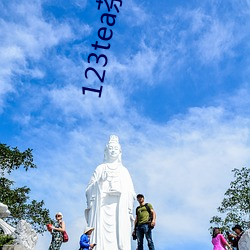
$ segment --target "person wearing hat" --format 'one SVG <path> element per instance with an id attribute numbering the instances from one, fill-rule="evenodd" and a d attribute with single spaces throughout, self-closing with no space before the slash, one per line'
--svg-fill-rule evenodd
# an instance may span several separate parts
<path id="1" fill-rule="evenodd" d="M 65 230 L 66 229 L 65 224 L 66 223 L 62 220 L 63 216 L 61 212 L 57 212 L 55 216 L 56 220 L 55 226 L 51 225 L 48 230 L 51 232 L 52 236 L 51 244 L 50 245 L 49 250 L 60 250 L 61 244 L 62 246 L 63 238 L 63 234 L 62 234 Z"/>
<path id="2" fill-rule="evenodd" d="M 236 234 L 237 235 L 231 234 L 231 235 L 234 239 L 234 244 L 236 248 L 235 249 L 239 250 L 239 248 L 238 243 L 240 239 L 244 232 L 241 226 L 237 224 L 238 225 L 235 225 L 232 229 Z"/>
<path id="3" fill-rule="evenodd" d="M 86 227 L 83 234 L 80 238 L 80 249 L 78 250 L 90 250 L 94 248 L 96 244 L 94 243 L 95 244 L 90 244 L 90 236 L 92 232 L 95 229 L 92 227 Z"/>

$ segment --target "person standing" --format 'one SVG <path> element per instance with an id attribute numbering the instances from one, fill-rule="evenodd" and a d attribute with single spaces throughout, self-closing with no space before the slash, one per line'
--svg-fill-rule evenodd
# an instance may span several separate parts
<path id="1" fill-rule="evenodd" d="M 61 244 L 62 246 L 63 238 L 63 234 L 62 234 L 66 229 L 65 222 L 62 220 L 63 216 L 61 212 L 57 212 L 55 216 L 56 220 L 56 222 L 54 226 L 52 224 L 50 231 L 52 235 L 52 238 L 51 243 L 49 249 L 50 250 L 60 250 Z"/>
<path id="2" fill-rule="evenodd" d="M 138 194 L 137 197 L 137 201 L 139 202 L 139 206 L 136 209 L 136 216 L 134 224 L 134 228 L 133 235 L 136 235 L 137 239 L 138 246 L 137 250 L 143 250 L 143 245 L 144 235 L 145 235 L 148 245 L 149 250 L 155 250 L 153 241 L 152 236 L 152 230 L 155 225 L 156 221 L 156 214 L 154 210 L 152 205 L 149 203 L 145 203 L 143 194 Z"/>
<path id="3" fill-rule="evenodd" d="M 223 235 L 224 234 L 221 234 L 220 228 L 216 227 L 214 229 L 213 227 L 212 243 L 214 247 L 213 246 L 213 250 L 223 250 L 227 249 L 224 247 L 226 246 L 230 249 L 232 250 L 232 248 L 228 242 L 226 240 Z"/>
<path id="4" fill-rule="evenodd" d="M 94 243 L 95 244 L 90 244 L 90 236 L 92 232 L 95 229 L 91 227 L 86 227 L 84 231 L 84 232 L 80 238 L 80 249 L 78 250 L 87 250 L 92 249 L 94 248 L 96 244 Z"/>

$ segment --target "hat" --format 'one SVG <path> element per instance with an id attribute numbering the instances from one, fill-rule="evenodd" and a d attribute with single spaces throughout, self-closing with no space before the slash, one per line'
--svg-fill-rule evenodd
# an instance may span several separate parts
<path id="1" fill-rule="evenodd" d="M 57 212 L 55 215 L 55 216 L 60 215 L 63 217 L 63 214 L 61 212 Z"/>
<path id="2" fill-rule="evenodd" d="M 84 235 L 85 234 L 90 231 L 93 231 L 95 229 L 92 227 L 86 227 L 84 231 Z"/>
<path id="3" fill-rule="evenodd" d="M 240 229 L 238 230 L 243 231 L 241 226 L 240 225 L 236 225 L 232 228 L 233 232 L 235 229 Z"/>
<path id="4" fill-rule="evenodd" d="M 137 198 L 141 198 L 140 197 L 144 198 L 144 195 L 142 194 L 137 194 Z"/>

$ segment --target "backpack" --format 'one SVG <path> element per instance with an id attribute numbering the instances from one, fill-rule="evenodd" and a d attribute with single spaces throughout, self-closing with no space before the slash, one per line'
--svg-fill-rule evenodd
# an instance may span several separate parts
<path id="1" fill-rule="evenodd" d="M 155 226 L 151 226 L 151 223 L 153 219 L 153 215 L 149 206 L 148 207 L 148 203 L 146 203 L 142 206 L 145 206 L 147 210 L 148 214 L 149 212 L 149 217 L 148 224 L 151 229 L 155 228 L 153 227 Z M 139 205 L 136 209 L 136 215 L 138 215 L 138 210 L 140 207 Z"/>

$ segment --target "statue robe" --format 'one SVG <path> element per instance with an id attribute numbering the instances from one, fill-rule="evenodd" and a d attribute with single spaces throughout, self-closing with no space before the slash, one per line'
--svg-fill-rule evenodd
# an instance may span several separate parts
<path id="1" fill-rule="evenodd" d="M 245 231 L 241 237 L 238 243 L 239 249 L 242 250 L 249 250 L 250 248 L 250 229 L 249 229 Z"/>
<path id="2" fill-rule="evenodd" d="M 115 169 L 113 168 L 109 168 L 109 163 L 105 164 L 102 164 L 97 167 L 91 178 L 86 190 L 87 208 L 85 211 L 85 215 L 88 226 L 96 228 L 91 235 L 91 243 L 97 243 L 95 250 L 102 250 L 106 249 L 113 250 L 131 250 L 131 228 L 133 224 L 133 206 L 135 198 L 135 194 L 133 184 L 128 170 L 120 163 L 117 164 Z"/>

